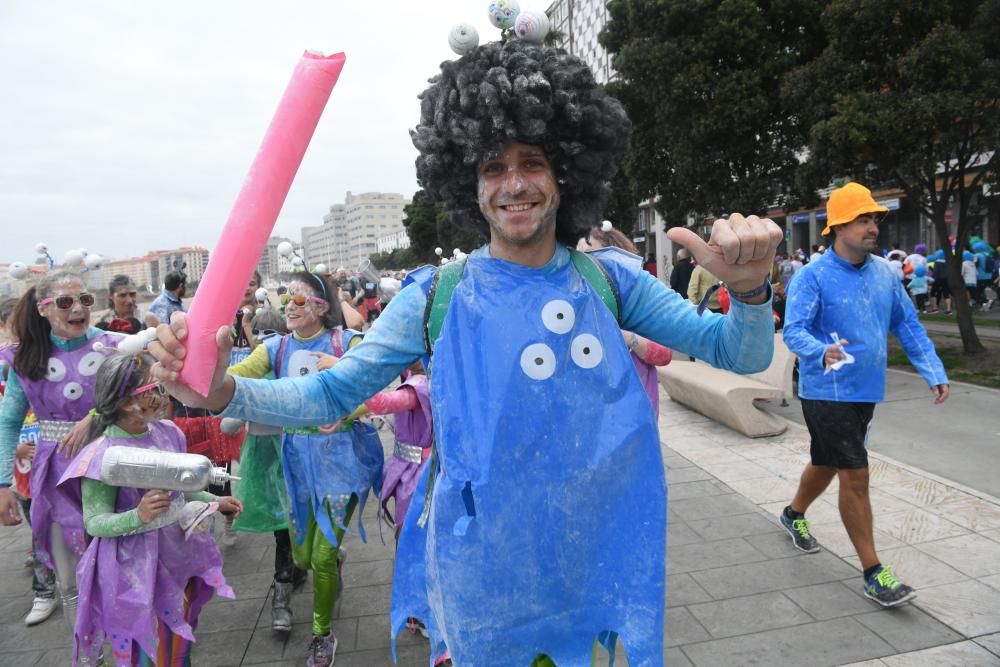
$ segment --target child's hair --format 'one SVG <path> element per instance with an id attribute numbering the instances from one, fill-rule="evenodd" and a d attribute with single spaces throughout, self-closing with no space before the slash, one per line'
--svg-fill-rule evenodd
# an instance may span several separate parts
<path id="1" fill-rule="evenodd" d="M 48 361 L 52 351 L 52 343 L 50 337 L 51 327 L 47 318 L 38 313 L 38 303 L 51 295 L 56 285 L 62 282 L 77 282 L 84 285 L 83 279 L 77 274 L 61 271 L 51 272 L 41 279 L 38 285 L 29 288 L 18 302 L 11 317 L 11 326 L 14 337 L 19 344 L 14 357 L 13 368 L 20 376 L 33 380 L 39 380 L 47 374 Z"/>
<path id="2" fill-rule="evenodd" d="M 616 247 L 625 250 L 634 254 L 638 254 L 637 248 L 625 234 L 609 225 L 606 229 L 601 226 L 592 227 L 589 233 L 589 238 L 599 242 L 604 247 Z"/>
<path id="3" fill-rule="evenodd" d="M 266 305 L 265 307 L 258 309 L 252 320 L 251 326 L 254 331 L 272 330 L 282 334 L 287 333 L 285 318 L 275 309 Z"/>
<path id="4" fill-rule="evenodd" d="M 117 422 L 123 416 L 123 408 L 132 398 L 132 392 L 143 385 L 155 360 L 149 353 L 134 356 L 114 354 L 105 360 L 98 369 L 95 380 L 95 411 L 88 434 L 88 442 L 96 439 L 111 425 Z"/>

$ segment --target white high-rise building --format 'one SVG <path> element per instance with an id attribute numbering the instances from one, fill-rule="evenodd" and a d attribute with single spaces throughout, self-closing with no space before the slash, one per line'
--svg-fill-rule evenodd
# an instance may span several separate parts
<path id="1" fill-rule="evenodd" d="M 341 267 L 354 271 L 361 262 L 378 252 L 377 239 L 405 232 L 402 221 L 405 216 L 403 208 L 411 202 L 400 194 L 372 192 L 355 195 L 348 191 L 343 204 L 333 205 L 325 216 L 323 225 L 302 228 L 302 244 L 306 262 L 311 266 L 324 262 L 331 270 Z"/>
<path id="2" fill-rule="evenodd" d="M 564 37 L 556 46 L 580 58 L 590 66 L 598 83 L 605 84 L 617 77 L 611 66 L 611 58 L 604 48 L 598 41 L 598 36 L 609 19 L 605 0 L 555 0 L 546 11 L 551 23 L 551 30 L 563 33 Z"/>

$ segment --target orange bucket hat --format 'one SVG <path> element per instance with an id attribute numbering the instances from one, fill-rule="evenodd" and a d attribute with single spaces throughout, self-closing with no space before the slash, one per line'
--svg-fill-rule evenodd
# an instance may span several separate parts
<path id="1" fill-rule="evenodd" d="M 827 225 L 821 235 L 828 235 L 832 227 L 851 222 L 859 216 L 870 213 L 888 213 L 888 208 L 878 205 L 873 198 L 870 189 L 853 182 L 833 191 L 826 205 L 827 213 Z"/>

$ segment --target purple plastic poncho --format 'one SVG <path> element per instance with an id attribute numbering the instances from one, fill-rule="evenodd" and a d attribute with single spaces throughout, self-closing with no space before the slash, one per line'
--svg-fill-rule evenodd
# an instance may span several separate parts
<path id="1" fill-rule="evenodd" d="M 79 606 L 74 635 L 73 664 L 81 655 L 96 656 L 106 638 L 110 640 L 117 665 L 132 665 L 133 640 L 147 655 L 156 656 L 158 648 L 158 622 L 164 622 L 173 633 L 193 642 L 199 611 L 214 593 L 231 599 L 236 596 L 223 577 L 221 556 L 212 534 L 198 531 L 185 540 L 183 531 L 176 523 L 150 532 L 116 537 L 97 537 L 91 541 L 78 567 Z M 168 420 L 150 423 L 148 436 L 137 438 L 119 438 L 103 437 L 90 444 L 74 459 L 60 482 L 79 484 L 79 478 L 86 477 L 100 481 L 100 471 L 104 453 L 111 446 L 143 447 L 185 453 L 186 447 L 181 431 Z M 137 507 L 142 496 L 148 490 L 122 487 L 118 490 L 115 512 L 124 512 Z M 188 614 L 184 618 L 185 588 L 194 579 Z"/>
<path id="2" fill-rule="evenodd" d="M 46 376 L 38 380 L 32 380 L 18 375 L 18 380 L 39 422 L 49 421 L 74 422 L 83 419 L 94 406 L 94 388 L 97 369 L 107 356 L 107 352 L 99 349 L 115 348 L 122 338 L 118 333 L 100 333 L 76 349 L 69 351 L 53 346 Z M 31 514 L 31 525 L 37 557 L 50 569 L 54 569 L 51 553 L 51 526 L 57 523 L 62 529 L 65 543 L 78 557 L 85 551 L 86 543 L 81 507 L 80 482 L 76 481 L 57 486 L 69 464 L 69 459 L 57 451 L 58 442 L 40 437 L 36 446 L 29 483 L 32 497 Z M 0 349 L 0 356 L 12 366 L 17 345 Z"/>
<path id="3" fill-rule="evenodd" d="M 395 413 L 395 434 L 397 443 L 427 450 L 433 445 L 433 427 L 427 377 L 421 374 L 411 374 L 396 391 L 408 386 L 415 392 L 420 404 L 420 409 Z M 387 516 L 392 516 L 388 510 L 387 504 L 390 498 L 395 498 L 395 515 L 394 522 L 398 528 L 402 526 L 416 486 L 427 458 L 423 456 L 420 463 L 405 460 L 394 454 L 385 465 L 382 482 L 381 505 Z"/>

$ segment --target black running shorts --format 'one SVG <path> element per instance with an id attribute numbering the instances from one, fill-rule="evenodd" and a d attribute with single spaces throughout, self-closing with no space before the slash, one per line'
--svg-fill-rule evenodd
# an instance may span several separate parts
<path id="1" fill-rule="evenodd" d="M 811 438 L 811 463 L 817 466 L 828 466 L 846 469 L 868 468 L 867 443 L 875 407 L 875 403 L 844 402 L 821 400 L 801 399 L 803 413 Z"/>

